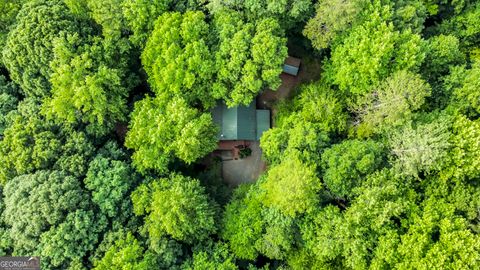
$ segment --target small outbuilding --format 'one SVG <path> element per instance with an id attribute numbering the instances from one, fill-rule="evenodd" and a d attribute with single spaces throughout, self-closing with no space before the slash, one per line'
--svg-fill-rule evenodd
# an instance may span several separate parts
<path id="1" fill-rule="evenodd" d="M 283 68 L 283 72 L 290 75 L 297 76 L 299 71 L 301 60 L 297 58 L 289 56 L 288 56 L 284 63 Z"/>

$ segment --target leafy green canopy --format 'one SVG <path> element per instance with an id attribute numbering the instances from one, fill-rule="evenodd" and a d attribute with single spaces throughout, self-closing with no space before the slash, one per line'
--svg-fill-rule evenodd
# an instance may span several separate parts
<path id="1" fill-rule="evenodd" d="M 5 210 L 2 216 L 8 226 L 8 232 L 11 237 L 14 250 L 14 254 L 22 255 L 33 254 L 38 254 L 42 256 L 42 264 L 48 269 L 65 269 L 74 260 L 81 260 L 94 248 L 99 236 L 105 226 L 105 221 L 95 215 L 90 208 L 89 196 L 83 191 L 79 180 L 60 171 L 38 171 L 33 174 L 27 174 L 14 178 L 6 184 L 4 192 L 5 199 Z"/>
<path id="2" fill-rule="evenodd" d="M 156 255 L 151 252 L 144 249 L 141 242 L 136 239 L 129 231 L 125 237 L 118 239 L 107 251 L 102 259 L 94 261 L 95 267 L 92 269 L 99 270 L 129 269 L 144 270 L 152 269 L 158 266 Z"/>
<path id="3" fill-rule="evenodd" d="M 42 97 L 47 96 L 50 91 L 51 85 L 49 81 L 52 71 L 50 63 L 54 56 L 53 49 L 53 41 L 58 37 L 70 33 L 89 31 L 90 29 L 76 20 L 67 7 L 59 0 L 48 1 L 44 0 L 34 0 L 26 3 L 20 11 L 16 19 L 16 23 L 9 33 L 3 52 L 3 61 L 5 66 L 8 70 L 13 81 L 20 85 L 26 97 Z"/>
<path id="4" fill-rule="evenodd" d="M 478 18 L 480 14 L 480 3 L 476 2 L 469 5 L 468 8 L 456 16 L 454 16 L 442 22 L 439 27 L 439 31 L 444 34 L 453 35 L 459 38 L 462 47 L 467 51 L 472 48 L 477 47 L 480 41 L 480 26 L 478 23 Z M 453 1 L 461 4 L 461 3 L 465 1 Z"/>
<path id="5" fill-rule="evenodd" d="M 34 100 L 26 99 L 19 104 L 17 111 L 13 112 L 10 117 L 9 124 L 4 133 L 4 138 L 0 142 L 0 174 L 0 182 L 4 183 L 10 179 L 19 175 L 33 172 L 40 169 L 52 169 L 65 171 L 70 173 L 75 176 L 82 176 L 86 171 L 89 158 L 94 150 L 94 148 L 92 144 L 84 133 L 70 128 L 56 125 L 42 117 L 39 106 Z"/>
<path id="6" fill-rule="evenodd" d="M 223 227 L 221 232 L 222 238 L 226 240 L 229 244 L 229 247 L 238 258 L 253 260 L 258 256 L 258 252 L 255 247 L 255 243 L 261 236 L 264 224 L 261 213 L 262 206 L 261 199 L 258 192 L 258 189 L 251 185 L 242 185 L 235 190 L 232 199 L 226 207 L 222 222 Z"/>
<path id="7" fill-rule="evenodd" d="M 0 17 L 0 48 L 3 49 L 9 31 L 11 26 L 15 23 L 16 17 L 22 6 L 25 0 L 5 0 L 0 3 L 0 14 L 2 14 Z M 0 66 L 2 63 L 2 57 L 0 57 Z"/>
<path id="8" fill-rule="evenodd" d="M 372 140 L 363 141 L 355 140 L 344 140 L 339 144 L 335 144 L 330 148 L 325 150 L 322 156 L 323 181 L 331 192 L 336 196 L 345 197 L 352 197 L 352 192 L 353 188 L 360 186 L 365 177 L 381 167 L 385 157 L 383 146 L 379 143 Z"/>
<path id="9" fill-rule="evenodd" d="M 266 160 L 273 164 L 288 156 L 292 153 L 299 152 L 302 160 L 314 163 L 319 162 L 322 151 L 327 147 L 331 137 L 333 137 L 344 132 L 347 127 L 348 116 L 344 109 L 344 105 L 339 97 L 334 91 L 320 83 L 308 84 L 300 89 L 300 94 L 293 101 L 291 105 L 280 109 L 275 121 L 277 126 L 265 132 L 260 141 L 264 156 Z"/>
<path id="10" fill-rule="evenodd" d="M 127 159 L 127 155 L 123 151 L 115 142 L 109 141 L 103 148 L 99 150 L 97 154 L 88 165 L 88 170 L 84 181 L 86 189 L 91 191 L 92 197 L 92 201 L 98 205 L 102 213 L 111 218 L 121 220 L 122 216 L 128 217 L 128 213 L 131 212 L 131 202 L 125 199 L 138 181 L 138 177 L 134 172 Z"/>
<path id="11" fill-rule="evenodd" d="M 412 119 L 414 112 L 419 110 L 425 102 L 426 97 L 430 96 L 431 88 L 419 75 L 403 70 L 395 73 L 381 82 L 379 86 L 374 89 L 373 93 L 369 94 L 358 101 L 357 117 L 359 122 L 357 128 L 357 135 L 362 137 L 374 134 L 391 132 L 395 128 L 400 127 Z"/>
<path id="12" fill-rule="evenodd" d="M 149 82 L 156 94 L 160 96 L 164 95 L 182 97 L 190 104 L 200 101 L 204 106 L 209 107 L 213 106 L 214 104 L 210 91 L 210 85 L 215 68 L 209 45 L 208 35 L 210 30 L 209 26 L 205 21 L 205 15 L 201 12 L 195 12 L 191 11 L 183 14 L 177 12 L 173 13 L 165 13 L 157 19 L 154 30 L 148 40 L 142 55 L 142 63 L 149 77 Z"/>
<path id="13" fill-rule="evenodd" d="M 239 269 L 235 263 L 235 257 L 231 253 L 226 244 L 219 242 L 214 243 L 209 241 L 209 242 L 200 246 L 195 248 L 192 258 L 184 263 L 182 266 L 182 269 L 189 270 L 206 270 L 211 269 L 234 270 Z"/>
<path id="14" fill-rule="evenodd" d="M 50 117 L 54 116 L 58 120 L 70 123 L 82 122 L 88 124 L 87 129 L 91 134 L 103 134 L 112 129 L 116 122 L 126 120 L 126 99 L 131 88 L 135 82 L 134 75 L 128 75 L 128 55 L 113 53 L 116 47 L 111 47 L 108 41 L 95 37 L 83 39 L 76 34 L 56 39 L 54 43 L 54 58 L 51 64 L 52 73 L 50 79 L 52 86 L 52 97 L 46 100 L 44 105 L 46 113 Z"/>
<path id="15" fill-rule="evenodd" d="M 447 84 L 446 82 L 447 87 L 450 91 L 450 109 L 454 110 L 470 117 L 475 118 L 480 115 L 480 91 L 478 90 L 480 86 L 480 61 L 475 61 L 470 69 L 466 69 L 465 67 L 458 67 L 452 70 L 451 74 L 446 78 Z"/>
<path id="16" fill-rule="evenodd" d="M 294 217 L 300 214 L 307 213 L 313 210 L 319 202 L 318 193 L 322 189 L 321 181 L 317 178 L 316 173 L 315 166 L 303 163 L 295 155 L 291 155 L 288 159 L 284 160 L 279 164 L 271 168 L 268 172 L 266 180 L 260 187 L 265 190 L 265 196 L 264 201 L 265 205 L 279 210 L 287 216 Z"/>
<path id="17" fill-rule="evenodd" d="M 365 1 L 361 0 L 348 1 L 338 0 L 322 0 L 317 2 L 315 7 L 316 11 L 315 16 L 309 19 L 302 33 L 312 42 L 312 46 L 317 49 L 324 49 L 331 45 L 334 40 L 348 31 L 353 23 L 358 19 L 360 12 Z"/>
<path id="18" fill-rule="evenodd" d="M 208 4 L 207 5 L 210 11 L 214 14 L 227 10 L 234 10 L 238 11 L 250 22 L 254 22 L 266 18 L 274 18 L 281 22 L 282 28 L 289 29 L 295 26 L 296 23 L 304 21 L 311 14 L 312 4 L 312 0 L 284 0 L 280 1 L 264 0 L 247 0 L 243 1 L 235 0 L 228 0 L 224 1 L 220 0 L 207 0 Z"/>
<path id="19" fill-rule="evenodd" d="M 418 177 L 420 173 L 428 174 L 432 172 L 440 170 L 446 161 L 451 145 L 449 140 L 451 135 L 451 120 L 447 117 L 440 117 L 429 123 L 420 124 L 415 127 L 411 124 L 407 124 L 400 130 L 392 134 L 390 142 L 392 153 L 396 159 L 393 163 L 400 168 L 399 173 Z"/>
<path id="20" fill-rule="evenodd" d="M 210 114 L 200 112 L 196 109 L 189 107 L 183 99 L 177 98 L 166 100 L 159 97 L 153 98 L 147 97 L 135 104 L 135 108 L 131 116 L 130 129 L 127 135 L 125 145 L 135 150 L 135 152 L 132 156 L 133 162 L 136 168 L 142 172 L 152 169 L 160 173 L 167 173 L 167 165 L 176 157 L 188 163 L 193 162 L 214 150 L 218 144 L 216 139 L 217 129 Z"/>
<path id="21" fill-rule="evenodd" d="M 286 40 L 283 36 L 283 31 L 276 20 L 270 18 L 259 20 L 254 23 L 246 22 L 241 18 L 240 14 L 232 11 L 224 11 L 215 15 L 214 24 L 219 37 L 218 51 L 216 53 L 216 66 L 217 70 L 215 82 L 213 83 L 212 90 L 213 96 L 218 99 L 225 99 L 228 106 L 234 106 L 240 104 L 248 105 L 260 91 L 269 88 L 275 90 L 279 87 L 281 82 L 279 76 L 282 70 L 282 65 L 287 55 Z"/>
<path id="22" fill-rule="evenodd" d="M 0 138 L 2 137 L 5 129 L 9 124 L 9 119 L 8 114 L 12 111 L 14 111 L 17 107 L 19 94 L 19 90 L 17 86 L 13 82 L 9 81 L 2 75 L 0 75 Z"/>
<path id="23" fill-rule="evenodd" d="M 448 74 L 451 66 L 465 64 L 465 57 L 464 53 L 460 49 L 460 43 L 458 38 L 452 35 L 439 35 L 428 39 L 427 50 L 426 58 L 422 67 L 422 72 L 425 78 L 427 78 L 431 81 L 439 78 Z"/>
<path id="24" fill-rule="evenodd" d="M 329 80 L 338 85 L 341 90 L 355 95 L 371 93 L 372 86 L 374 86 L 394 72 L 402 69 L 416 71 L 425 57 L 424 48 L 424 43 L 420 36 L 408 30 L 400 32 L 395 29 L 391 21 L 392 15 L 391 9 L 387 6 L 382 6 L 377 2 L 366 9 L 368 16 L 365 22 L 353 28 L 346 37 L 333 46 L 331 59 L 325 71 Z"/>
<path id="25" fill-rule="evenodd" d="M 217 216 L 217 211 L 215 203 L 209 199 L 204 189 L 198 180 L 187 177 L 177 174 L 173 174 L 168 178 L 162 178 L 147 185 L 145 184 L 137 188 L 132 195 L 135 214 L 140 215 L 146 215 L 145 224 L 151 242 L 158 242 L 163 237 L 167 235 L 175 239 L 188 243 L 193 243 L 197 241 L 207 239 L 209 235 L 217 230 L 216 222 Z"/>

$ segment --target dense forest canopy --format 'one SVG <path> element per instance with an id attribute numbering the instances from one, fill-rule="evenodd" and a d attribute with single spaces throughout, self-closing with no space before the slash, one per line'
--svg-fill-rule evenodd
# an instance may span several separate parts
<path id="1" fill-rule="evenodd" d="M 42 269 L 221 269 L 480 269 L 480 1 L 468 0 L 113 0 L 0 0 L 0 256 L 41 256 Z M 314 76 L 302 78 L 290 96 L 273 104 L 274 124 L 259 140 L 267 170 L 254 182 L 228 187 L 218 170 L 219 161 L 202 162 L 217 146 L 219 129 L 210 110 L 222 101 L 230 108 L 251 103 L 259 93 L 280 88 L 283 63 L 288 54 L 302 59 L 302 67 Z"/>

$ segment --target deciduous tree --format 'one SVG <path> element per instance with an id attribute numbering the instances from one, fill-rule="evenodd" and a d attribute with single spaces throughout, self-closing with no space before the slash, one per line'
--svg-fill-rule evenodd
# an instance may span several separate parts
<path id="1" fill-rule="evenodd" d="M 421 64 L 424 58 L 424 42 L 418 34 L 414 34 L 409 30 L 398 32 L 391 22 L 391 11 L 389 7 L 376 4 L 365 11 L 369 14 L 365 22 L 353 28 L 348 35 L 332 48 L 332 53 L 331 62 L 326 69 L 328 76 L 342 90 L 354 94 L 364 94 L 371 93 L 372 87 L 376 85 L 395 71 L 404 69 L 415 71 Z"/>
<path id="2" fill-rule="evenodd" d="M 288 29 L 294 27 L 297 22 L 301 22 L 307 18 L 311 14 L 312 4 L 312 0 L 287 0 L 281 1 L 259 0 L 260 1 L 248 0 L 244 1 L 232 0 L 223 1 L 219 0 L 208 0 L 208 6 L 212 13 L 216 13 L 221 12 L 227 9 L 236 10 L 241 12 L 243 16 L 247 18 L 251 23 L 266 18 L 275 18 L 279 20 L 284 28 Z"/>
<path id="3" fill-rule="evenodd" d="M 7 36 L 11 26 L 15 23 L 17 15 L 25 1 L 23 0 L 6 0 L 1 2 L 0 3 L 0 14 L 3 14 L 0 17 L 0 48 L 4 49 L 3 48 L 6 41 Z M 2 57 L 0 57 L 0 64 L 2 64 Z"/>
<path id="4" fill-rule="evenodd" d="M 126 159 L 127 155 L 114 142 L 110 141 L 100 151 L 89 164 L 87 173 L 84 181 L 86 188 L 92 192 L 92 201 L 98 205 L 100 209 L 107 217 L 121 220 L 122 216 L 128 219 L 128 214 L 131 213 L 131 202 L 125 199 L 132 190 L 138 181 L 138 177 L 135 173 Z"/>
<path id="5" fill-rule="evenodd" d="M 231 253 L 228 247 L 225 243 L 219 242 L 215 243 L 213 242 L 209 242 L 195 248 L 192 258 L 188 260 L 182 265 L 182 269 L 189 270 L 206 270 L 210 269 L 223 270 L 234 270 L 238 269 L 235 263 L 235 257 Z"/>
<path id="6" fill-rule="evenodd" d="M 154 253 L 145 249 L 141 241 L 137 240 L 129 231 L 125 236 L 117 240 L 106 252 L 103 258 L 94 262 L 95 270 L 131 269 L 140 270 L 146 270 L 158 267 L 157 258 Z"/>
<path id="7" fill-rule="evenodd" d="M 126 120 L 126 101 L 129 91 L 135 82 L 134 75 L 127 75 L 128 60 L 125 55 L 110 55 L 107 41 L 100 38 L 92 37 L 88 39 L 82 39 L 76 34 L 56 39 L 54 43 L 54 58 L 51 64 L 52 72 L 50 76 L 50 80 L 52 87 L 52 97 L 45 101 L 45 110 L 48 116 L 54 117 L 62 122 L 74 123 L 78 122 L 88 124 L 87 128 L 91 134 L 103 135 L 112 129 L 116 122 Z"/>
<path id="8" fill-rule="evenodd" d="M 209 47 L 210 41 L 209 39 L 210 27 L 205 20 L 205 15 L 201 12 L 196 12 L 190 11 L 183 14 L 176 12 L 165 13 L 157 19 L 154 30 L 148 40 L 142 55 L 142 63 L 149 77 L 149 82 L 157 96 L 167 93 L 171 96 L 176 96 L 184 98 L 188 103 L 193 104 L 199 101 L 206 107 L 210 107 L 214 105 L 214 101 L 211 95 L 211 81 L 215 69 L 213 56 Z"/>
<path id="9" fill-rule="evenodd" d="M 266 180 L 260 187 L 265 190 L 264 204 L 269 207 L 276 208 L 286 215 L 292 217 L 312 211 L 319 202 L 319 198 L 318 193 L 322 187 L 321 183 L 316 174 L 315 166 L 301 161 L 296 155 L 291 155 L 279 164 L 269 169 Z"/>
<path id="10" fill-rule="evenodd" d="M 364 4 L 363 0 L 346 1 L 340 0 L 328 1 L 330 0 L 322 0 L 317 2 L 315 7 L 316 11 L 315 16 L 308 21 L 302 33 L 312 42 L 312 46 L 317 49 L 324 49 L 331 45 L 332 42 L 339 36 L 341 36 L 349 30 L 351 26 L 355 21 L 360 19 L 360 13 Z"/>
<path id="11" fill-rule="evenodd" d="M 20 85 L 26 96 L 43 97 L 49 93 L 51 85 L 49 81 L 52 71 L 50 67 L 50 62 L 53 58 L 53 40 L 57 37 L 64 35 L 65 33 L 88 32 L 89 28 L 79 22 L 74 17 L 66 6 L 59 0 L 48 1 L 44 0 L 34 0 L 26 3 L 18 14 L 15 25 L 9 33 L 3 52 L 3 59 L 13 81 Z"/>
<path id="12" fill-rule="evenodd" d="M 258 256 L 258 252 L 255 247 L 255 243 L 261 236 L 264 224 L 261 213 L 262 207 L 261 199 L 258 192 L 259 190 L 253 185 L 248 185 L 246 184 L 239 187 L 235 190 L 231 202 L 226 206 L 225 213 L 223 216 L 222 229 L 221 235 L 228 243 L 232 251 L 238 258 L 243 259 L 253 260 Z"/>
<path id="13" fill-rule="evenodd" d="M 425 102 L 426 97 L 430 96 L 431 89 L 430 85 L 423 80 L 419 75 L 406 71 L 400 71 L 395 73 L 384 81 L 370 94 L 361 99 L 359 108 L 357 111 L 360 123 L 357 128 L 357 134 L 360 136 L 368 136 L 374 133 L 378 133 L 387 132 L 394 128 L 401 126 L 412 119 L 413 112 L 420 109 Z"/>
<path id="14" fill-rule="evenodd" d="M 395 164 L 400 168 L 399 173 L 418 177 L 420 173 L 426 174 L 440 170 L 445 163 L 448 153 L 451 148 L 450 138 L 451 134 L 451 121 L 448 117 L 444 117 L 429 123 L 419 124 L 415 127 L 410 123 L 404 126 L 402 130 L 398 131 L 390 138 L 390 142 L 392 153 L 396 159 Z"/>
<path id="15" fill-rule="evenodd" d="M 216 53 L 216 62 L 217 72 L 215 81 L 212 87 L 212 93 L 215 98 L 226 100 L 227 106 L 233 106 L 241 104 L 248 105 L 260 91 L 268 88 L 275 90 L 279 87 L 281 82 L 279 76 L 282 71 L 282 65 L 287 55 L 286 41 L 283 31 L 277 21 L 271 18 L 262 19 L 253 23 L 245 22 L 238 13 L 231 11 L 225 11 L 217 14 L 214 19 L 215 27 L 219 37 L 218 51 Z"/>
<path id="16" fill-rule="evenodd" d="M 11 81 L 7 81 L 4 76 L 0 75 L 0 138 L 2 137 L 5 129 L 8 125 L 8 119 L 7 115 L 12 111 L 16 109 L 18 102 L 19 94 L 19 90 L 17 86 Z"/>
<path id="17" fill-rule="evenodd" d="M 168 235 L 177 240 L 192 244 L 197 241 L 206 239 L 209 235 L 217 230 L 216 223 L 217 215 L 217 211 L 215 203 L 209 199 L 198 180 L 187 177 L 177 174 L 173 174 L 168 178 L 162 178 L 151 183 L 147 186 L 143 185 L 138 188 L 132 195 L 135 213 L 139 215 L 146 213 L 145 226 L 148 231 L 150 240 L 154 242 L 159 240 L 164 236 Z"/>
<path id="18" fill-rule="evenodd" d="M 333 145 L 331 148 L 325 150 L 322 157 L 323 180 L 327 187 L 335 196 L 344 197 L 352 197 L 352 192 L 353 188 L 360 186 L 365 177 L 381 167 L 385 161 L 384 148 L 381 144 L 371 140 L 364 141 L 354 140 L 346 140 L 341 143 Z"/>
<path id="19" fill-rule="evenodd" d="M 39 106 L 34 99 L 26 99 L 20 103 L 17 110 L 11 116 L 10 122 L 4 133 L 4 138 L 0 142 L 0 158 L 2 165 L 0 168 L 0 178 L 2 183 L 16 176 L 23 174 L 30 173 L 40 169 L 51 169 L 62 170 L 70 173 L 75 176 L 81 176 L 85 174 L 89 159 L 94 149 L 87 136 L 83 133 L 67 127 L 58 126 L 47 120 L 41 115 Z"/>
<path id="20" fill-rule="evenodd" d="M 137 102 L 131 117 L 130 128 L 126 138 L 126 146 L 135 150 L 135 152 L 132 157 L 134 166 L 142 172 L 151 169 L 155 170 L 161 173 L 165 173 L 169 163 L 175 156 L 188 163 L 192 162 L 212 151 L 217 147 L 217 128 L 212 121 L 211 115 L 206 113 L 201 113 L 197 109 L 189 107 L 185 101 L 180 98 L 167 99 L 146 97 L 142 100 Z"/>
<path id="21" fill-rule="evenodd" d="M 8 233 L 12 236 L 13 242 L 14 254 L 38 254 L 43 256 L 42 264 L 46 267 L 65 269 L 74 259 L 81 259 L 90 251 L 94 249 L 100 231 L 102 231 L 105 225 L 101 218 L 96 218 L 93 212 L 89 210 L 91 206 L 89 196 L 83 191 L 79 180 L 60 171 L 39 171 L 33 174 L 24 175 L 14 178 L 6 184 L 4 192 L 5 200 L 5 209 L 3 217 L 8 227 Z"/>

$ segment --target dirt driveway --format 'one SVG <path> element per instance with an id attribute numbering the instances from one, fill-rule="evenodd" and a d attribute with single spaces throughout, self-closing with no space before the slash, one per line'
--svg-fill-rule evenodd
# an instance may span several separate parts
<path id="1" fill-rule="evenodd" d="M 222 174 L 224 181 L 228 183 L 231 186 L 237 186 L 243 183 L 250 183 L 255 181 L 265 169 L 265 162 L 261 158 L 262 153 L 259 145 L 259 141 L 255 142 L 251 142 L 250 147 L 253 153 L 248 157 L 243 159 L 233 160 L 227 160 L 222 162 Z"/>

